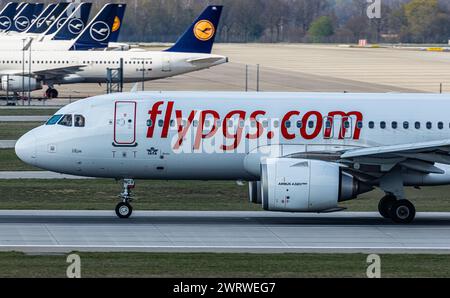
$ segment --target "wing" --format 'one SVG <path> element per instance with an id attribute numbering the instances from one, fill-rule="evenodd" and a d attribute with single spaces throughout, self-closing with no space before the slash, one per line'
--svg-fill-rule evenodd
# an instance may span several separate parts
<path id="1" fill-rule="evenodd" d="M 33 76 L 43 80 L 49 80 L 60 79 L 68 75 L 74 74 L 82 70 L 87 65 L 72 65 L 70 66 L 50 68 L 40 70 L 32 71 Z M 19 76 L 23 74 L 23 70 L 21 69 L 19 70 L 12 70 L 0 73 L 3 75 L 19 75 Z M 25 70 L 25 74 L 27 75 L 29 71 Z"/>
<path id="2" fill-rule="evenodd" d="M 375 147 L 349 150 L 341 154 L 339 162 L 347 167 L 347 170 L 361 176 L 359 177 L 365 180 L 371 177 L 376 178 L 388 172 L 398 165 L 406 169 L 424 173 L 431 173 L 442 174 L 445 172 L 435 163 L 450 165 L 450 139 L 443 140 L 417 143 Z"/>

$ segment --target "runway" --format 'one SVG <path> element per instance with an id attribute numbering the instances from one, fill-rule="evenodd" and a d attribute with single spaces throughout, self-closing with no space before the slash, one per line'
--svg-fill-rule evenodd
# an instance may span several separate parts
<path id="1" fill-rule="evenodd" d="M 15 140 L 0 140 L 0 149 L 10 149 L 14 148 L 17 141 Z"/>
<path id="2" fill-rule="evenodd" d="M 323 253 L 450 253 L 450 213 L 419 213 L 415 222 L 410 225 L 397 225 L 379 217 L 377 213 L 347 212 L 328 214 L 289 214 L 265 212 L 201 212 L 179 211 L 155 211 L 135 212 L 130 220 L 119 220 L 112 211 L 0 211 L 0 251 L 21 251 L 30 253 L 83 251 L 100 252 L 126 251 L 131 252 L 236 252 L 259 253 L 284 253 L 288 252 Z"/>
<path id="3" fill-rule="evenodd" d="M 43 171 L 0 171 L 0 180 L 4 180 L 25 179 L 45 179 L 43 180 L 52 179 L 76 179 L 80 180 L 87 179 L 92 179 L 94 178 L 76 176 L 56 173 L 55 172 Z"/>

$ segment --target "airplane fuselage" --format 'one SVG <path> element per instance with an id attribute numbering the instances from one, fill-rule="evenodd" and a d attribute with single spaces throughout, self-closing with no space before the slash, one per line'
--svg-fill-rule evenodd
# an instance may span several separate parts
<path id="1" fill-rule="evenodd" d="M 450 139 L 450 99 L 448 95 L 413 94 L 262 93 L 248 93 L 147 92 L 100 96 L 79 101 L 63 108 L 55 115 L 72 115 L 74 120 L 79 114 L 85 118 L 85 126 L 44 125 L 33 130 L 20 140 L 16 148 L 20 157 L 26 161 L 41 168 L 58 172 L 83 176 L 118 178 L 172 179 L 202 179 L 259 180 L 261 159 L 265 157 L 280 157 L 293 156 L 333 160 L 339 153 L 352 148 L 364 148 Z M 405 185 L 437 185 L 450 183 L 450 166 L 441 164 L 444 174 L 405 174 Z"/>

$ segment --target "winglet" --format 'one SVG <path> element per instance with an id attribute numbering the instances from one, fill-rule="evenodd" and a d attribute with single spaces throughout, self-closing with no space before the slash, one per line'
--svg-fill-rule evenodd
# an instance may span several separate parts
<path id="1" fill-rule="evenodd" d="M 223 6 L 217 5 L 213 5 L 207 7 L 202 13 L 188 29 L 178 40 L 173 46 L 165 51 L 170 52 L 202 53 L 211 53 L 215 38 L 218 31 L 218 26 Z"/>

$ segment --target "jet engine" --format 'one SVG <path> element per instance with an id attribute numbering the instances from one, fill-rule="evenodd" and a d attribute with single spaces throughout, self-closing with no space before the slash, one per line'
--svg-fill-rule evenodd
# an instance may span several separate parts
<path id="1" fill-rule="evenodd" d="M 1 89 L 5 91 L 16 92 L 29 91 L 27 90 L 33 91 L 42 89 L 42 83 L 38 81 L 34 78 L 25 76 L 19 76 L 13 75 L 15 76 L 2 76 L 1 79 Z"/>
<path id="2" fill-rule="evenodd" d="M 370 191 L 374 188 L 357 180 L 349 174 L 342 171 L 338 164 L 324 161 L 284 158 L 270 158 L 262 162 L 261 169 L 261 190 L 263 209 L 270 211 L 305 212 L 322 212 L 334 209 L 338 207 L 338 202 L 354 199 L 360 194 Z"/>

